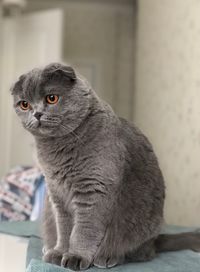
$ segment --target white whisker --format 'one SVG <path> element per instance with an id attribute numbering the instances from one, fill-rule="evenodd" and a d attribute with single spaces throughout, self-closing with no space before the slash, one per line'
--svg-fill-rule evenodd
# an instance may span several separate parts
<path id="1" fill-rule="evenodd" d="M 65 126 L 61 124 L 60 124 L 62 128 L 66 131 L 68 131 L 68 132 L 73 134 L 78 140 L 79 141 L 83 144 L 84 144 L 80 137 L 73 131 L 71 127 L 67 125 L 68 126 Z"/>

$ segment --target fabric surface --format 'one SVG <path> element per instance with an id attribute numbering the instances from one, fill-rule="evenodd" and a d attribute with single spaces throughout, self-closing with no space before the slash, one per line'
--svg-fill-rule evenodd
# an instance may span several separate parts
<path id="1" fill-rule="evenodd" d="M 163 253 L 158 255 L 158 257 L 153 260 L 149 262 L 141 263 L 132 263 L 114 267 L 109 269 L 105 269 L 91 268 L 87 271 L 94 272 L 109 272 L 107 271 L 114 272 L 200 272 L 200 254 L 189 251 L 181 251 L 179 252 Z M 27 272 L 66 272 L 72 270 L 62 268 L 54 265 L 44 263 L 41 261 L 33 259 L 30 263 L 26 271 Z"/>
<path id="2" fill-rule="evenodd" d="M 30 222 L 32 221 L 16 222 L 12 221 L 14 222 L 0 222 L 0 233 L 10 234 L 11 235 L 25 237 L 29 237 L 33 236 L 37 237 L 41 237 L 40 230 L 40 225 L 38 221 Z"/>
<path id="3" fill-rule="evenodd" d="M 32 259 L 34 259 L 41 260 L 42 258 L 42 250 L 43 246 L 42 241 L 40 238 L 36 237 L 32 237 L 34 236 L 30 237 L 27 251 L 26 262 L 26 267 L 28 266 Z"/>
<path id="4" fill-rule="evenodd" d="M 114 272 L 200 272 L 200 253 L 196 253 L 189 250 L 185 250 L 183 251 L 171 252 L 159 254 L 155 259 L 149 262 L 141 263 L 132 263 L 114 267 L 115 268 L 107 269 L 90 268 L 89 271 L 92 272 L 109 272 L 107 271 Z M 41 261 L 41 256 L 37 253 L 42 251 L 41 250 L 42 245 L 40 239 L 32 239 L 32 246 L 30 246 L 30 250 L 28 253 L 29 257 L 27 261 L 31 260 L 28 267 L 26 272 L 66 272 L 72 270 L 62 268 L 58 266 L 47 264 Z M 176 233 L 197 230 L 194 226 L 193 228 L 174 226 L 164 226 L 162 233 Z"/>
<path id="5" fill-rule="evenodd" d="M 159 254 L 155 259 L 149 262 L 141 263 L 132 263 L 119 266 L 109 269 L 110 272 L 200 272 L 200 253 L 193 252 L 189 250 L 185 250 L 183 251 L 171 252 Z M 41 261 L 42 255 L 42 242 L 40 237 L 39 226 L 39 222 L 5 222 L 0 224 L 0 232 L 7 233 L 13 235 L 21 236 L 26 237 L 30 237 L 27 253 L 27 264 L 28 266 L 26 272 L 66 272 L 72 270 L 61 268 L 61 267 L 45 263 Z M 192 228 L 173 226 L 165 226 L 162 232 L 165 233 L 176 233 L 188 231 L 197 230 L 198 228 Z M 90 268 L 89 271 L 93 272 L 97 272 L 99 271 L 104 272 L 109 270 L 105 269 Z"/>

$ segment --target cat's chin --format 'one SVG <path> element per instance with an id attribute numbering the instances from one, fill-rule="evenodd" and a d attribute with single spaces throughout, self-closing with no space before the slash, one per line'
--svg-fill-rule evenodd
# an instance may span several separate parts
<path id="1" fill-rule="evenodd" d="M 39 127 L 38 130 L 38 132 L 42 135 L 48 135 L 46 136 L 50 135 L 49 136 L 56 133 L 56 129 L 54 128 L 43 127 Z"/>
<path id="2" fill-rule="evenodd" d="M 55 137 L 59 134 L 56 128 L 42 127 L 41 126 L 34 129 L 27 129 L 33 136 L 42 137 Z"/>

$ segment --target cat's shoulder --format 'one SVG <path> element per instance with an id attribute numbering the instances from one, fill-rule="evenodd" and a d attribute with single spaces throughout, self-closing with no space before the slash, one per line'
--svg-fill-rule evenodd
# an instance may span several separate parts
<path id="1" fill-rule="evenodd" d="M 121 117 L 119 117 L 120 122 L 119 133 L 120 137 L 126 146 L 128 146 L 127 145 L 135 148 L 144 147 L 149 151 L 153 151 L 153 149 L 152 145 L 147 137 L 136 125 L 129 121 Z"/>

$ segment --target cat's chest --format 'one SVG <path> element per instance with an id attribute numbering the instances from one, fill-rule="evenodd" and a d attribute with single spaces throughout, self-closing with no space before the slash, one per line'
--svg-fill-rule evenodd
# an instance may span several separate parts
<path id="1" fill-rule="evenodd" d="M 64 158 L 61 158 L 60 162 L 54 163 L 43 157 L 39 158 L 40 166 L 41 164 L 42 171 L 45 177 L 45 180 L 48 192 L 55 203 L 58 202 L 62 201 L 64 204 L 68 206 L 67 202 L 68 203 L 70 203 L 71 195 L 71 189 L 73 182 L 74 171 L 73 167 L 74 163 L 74 157 L 69 155 Z"/>
<path id="2" fill-rule="evenodd" d="M 39 149 L 37 154 L 39 163 L 46 178 L 50 183 L 62 184 L 64 182 L 70 181 L 73 175 L 74 171 L 74 167 L 76 163 L 77 157 L 77 151 L 72 148 L 70 150 L 64 147 L 53 148 L 45 147 L 47 148 Z"/>
<path id="3" fill-rule="evenodd" d="M 39 157 L 39 162 L 43 172 L 46 178 L 52 182 L 57 182 L 57 184 L 60 184 L 72 178 L 74 171 L 75 160 L 73 156 L 70 154 L 66 154 L 68 155 L 63 156 L 56 160 L 52 160 L 45 156 L 43 156 Z"/>

